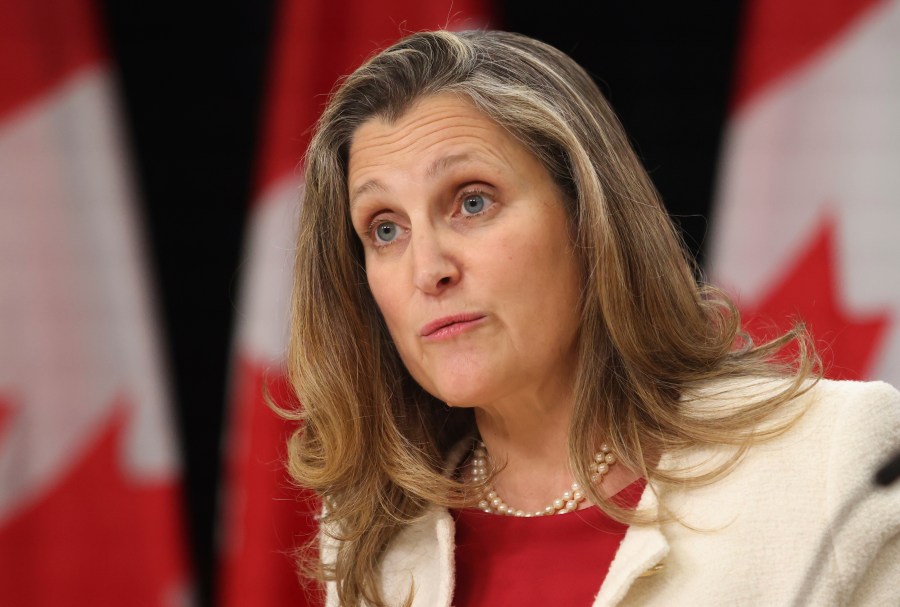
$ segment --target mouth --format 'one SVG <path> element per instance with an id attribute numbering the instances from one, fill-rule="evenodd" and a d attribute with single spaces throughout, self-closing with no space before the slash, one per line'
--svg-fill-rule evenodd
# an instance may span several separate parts
<path id="1" fill-rule="evenodd" d="M 431 340 L 436 340 L 454 336 L 478 325 L 487 316 L 477 313 L 463 313 L 437 319 L 428 323 L 422 327 L 420 334 L 422 337 Z"/>

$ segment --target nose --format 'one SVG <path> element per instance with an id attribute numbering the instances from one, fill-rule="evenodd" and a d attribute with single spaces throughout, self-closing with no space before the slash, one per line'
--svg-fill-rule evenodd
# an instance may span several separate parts
<path id="1" fill-rule="evenodd" d="M 417 289 L 428 295 L 438 295 L 459 282 L 461 271 L 459 263 L 452 251 L 452 247 L 449 236 L 440 234 L 439 230 L 427 229 L 413 230 L 410 245 L 410 252 L 412 260 L 414 285 Z"/>

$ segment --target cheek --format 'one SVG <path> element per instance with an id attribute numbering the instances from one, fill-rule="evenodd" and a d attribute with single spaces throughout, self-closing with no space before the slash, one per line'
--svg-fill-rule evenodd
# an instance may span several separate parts
<path id="1" fill-rule="evenodd" d="M 382 272 L 375 270 L 367 269 L 367 280 L 370 291 L 380 311 L 385 318 L 389 323 L 397 304 L 392 299 L 390 286 Z"/>
<path id="2" fill-rule="evenodd" d="M 409 315 L 404 305 L 405 299 L 399 281 L 386 272 L 370 271 L 367 274 L 368 285 L 376 304 L 384 319 L 393 340 L 402 351 L 402 333 L 399 329 L 402 320 Z"/>
<path id="3" fill-rule="evenodd" d="M 545 299 L 553 299 L 556 291 L 563 290 L 568 292 L 577 287 L 573 282 L 578 282 L 578 274 L 575 270 L 576 264 L 567 240 L 567 233 L 559 234 L 553 229 L 544 233 L 536 232 L 504 242 L 496 261 L 492 264 L 491 273 L 496 281 L 505 285 L 508 289 L 530 294 L 538 300 Z"/>
<path id="4" fill-rule="evenodd" d="M 568 243 L 568 233 L 562 230 L 548 230 L 547 232 L 534 234 L 515 250 L 509 249 L 509 261 L 504 268 L 497 268 L 495 274 L 498 281 L 502 281 L 509 301 L 514 302 L 526 326 L 533 335 L 555 334 L 554 328 L 567 335 L 570 331 L 570 324 L 578 322 L 581 285 L 582 280 L 577 261 Z"/>

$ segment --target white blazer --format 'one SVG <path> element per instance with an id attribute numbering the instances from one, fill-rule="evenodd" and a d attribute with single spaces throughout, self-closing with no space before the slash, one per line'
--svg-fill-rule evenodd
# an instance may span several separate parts
<path id="1" fill-rule="evenodd" d="M 661 502 L 683 522 L 629 527 L 592 606 L 766 606 L 791 605 L 810 567 L 820 568 L 812 592 L 802 597 L 796 605 L 845 605 L 900 606 L 900 482 L 888 489 L 870 488 L 874 471 L 900 448 L 900 392 L 884 383 L 822 381 L 795 403 L 810 408 L 793 428 L 779 438 L 753 446 L 737 467 L 719 481 L 703 487 L 660 487 L 656 494 L 647 487 L 637 508 L 657 512 Z M 401 605 L 414 587 L 414 607 L 451 607 L 454 581 L 454 523 L 446 509 L 434 508 L 392 540 L 381 563 L 383 595 L 390 605 Z M 667 469 L 713 463 L 728 454 L 728 449 L 696 449 L 679 456 L 664 456 L 660 464 Z M 856 505 L 843 526 L 831 526 L 838 512 L 850 500 Z M 728 406 L 726 401 L 709 389 L 708 406 Z M 338 606 L 334 583 L 327 588 L 327 606 Z M 827 545 L 820 563 L 814 561 L 822 538 Z M 329 540 L 323 536 L 323 559 L 330 553 Z M 548 559 L 548 567 L 557 562 L 564 567 L 564 559 Z M 760 388 L 745 386 L 746 393 L 756 393 Z M 510 571 L 510 583 L 515 583 L 516 571 Z"/>

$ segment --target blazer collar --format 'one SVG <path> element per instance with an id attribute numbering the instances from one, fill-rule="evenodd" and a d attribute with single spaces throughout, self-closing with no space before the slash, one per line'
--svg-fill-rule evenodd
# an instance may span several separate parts
<path id="1" fill-rule="evenodd" d="M 450 607 L 455 579 L 455 526 L 451 514 L 444 508 L 432 507 L 415 523 L 401 533 L 383 563 L 383 579 L 387 594 L 402 601 L 415 579 L 414 607 Z M 669 543 L 657 524 L 642 526 L 629 526 L 592 607 L 613 607 L 621 602 L 635 581 L 655 574 L 664 568 L 664 559 L 669 553 Z M 659 507 L 657 496 L 648 482 L 637 508 L 649 514 L 657 514 Z"/>
<path id="2" fill-rule="evenodd" d="M 669 544 L 657 523 L 644 526 L 633 525 L 629 527 L 617 551 L 606 577 L 594 602 L 592 607 L 612 607 L 619 604 L 637 579 L 654 575 L 664 568 L 663 559 L 669 554 Z M 658 497 L 648 482 L 638 505 L 638 510 L 654 516 L 658 514 L 659 508 Z"/>

